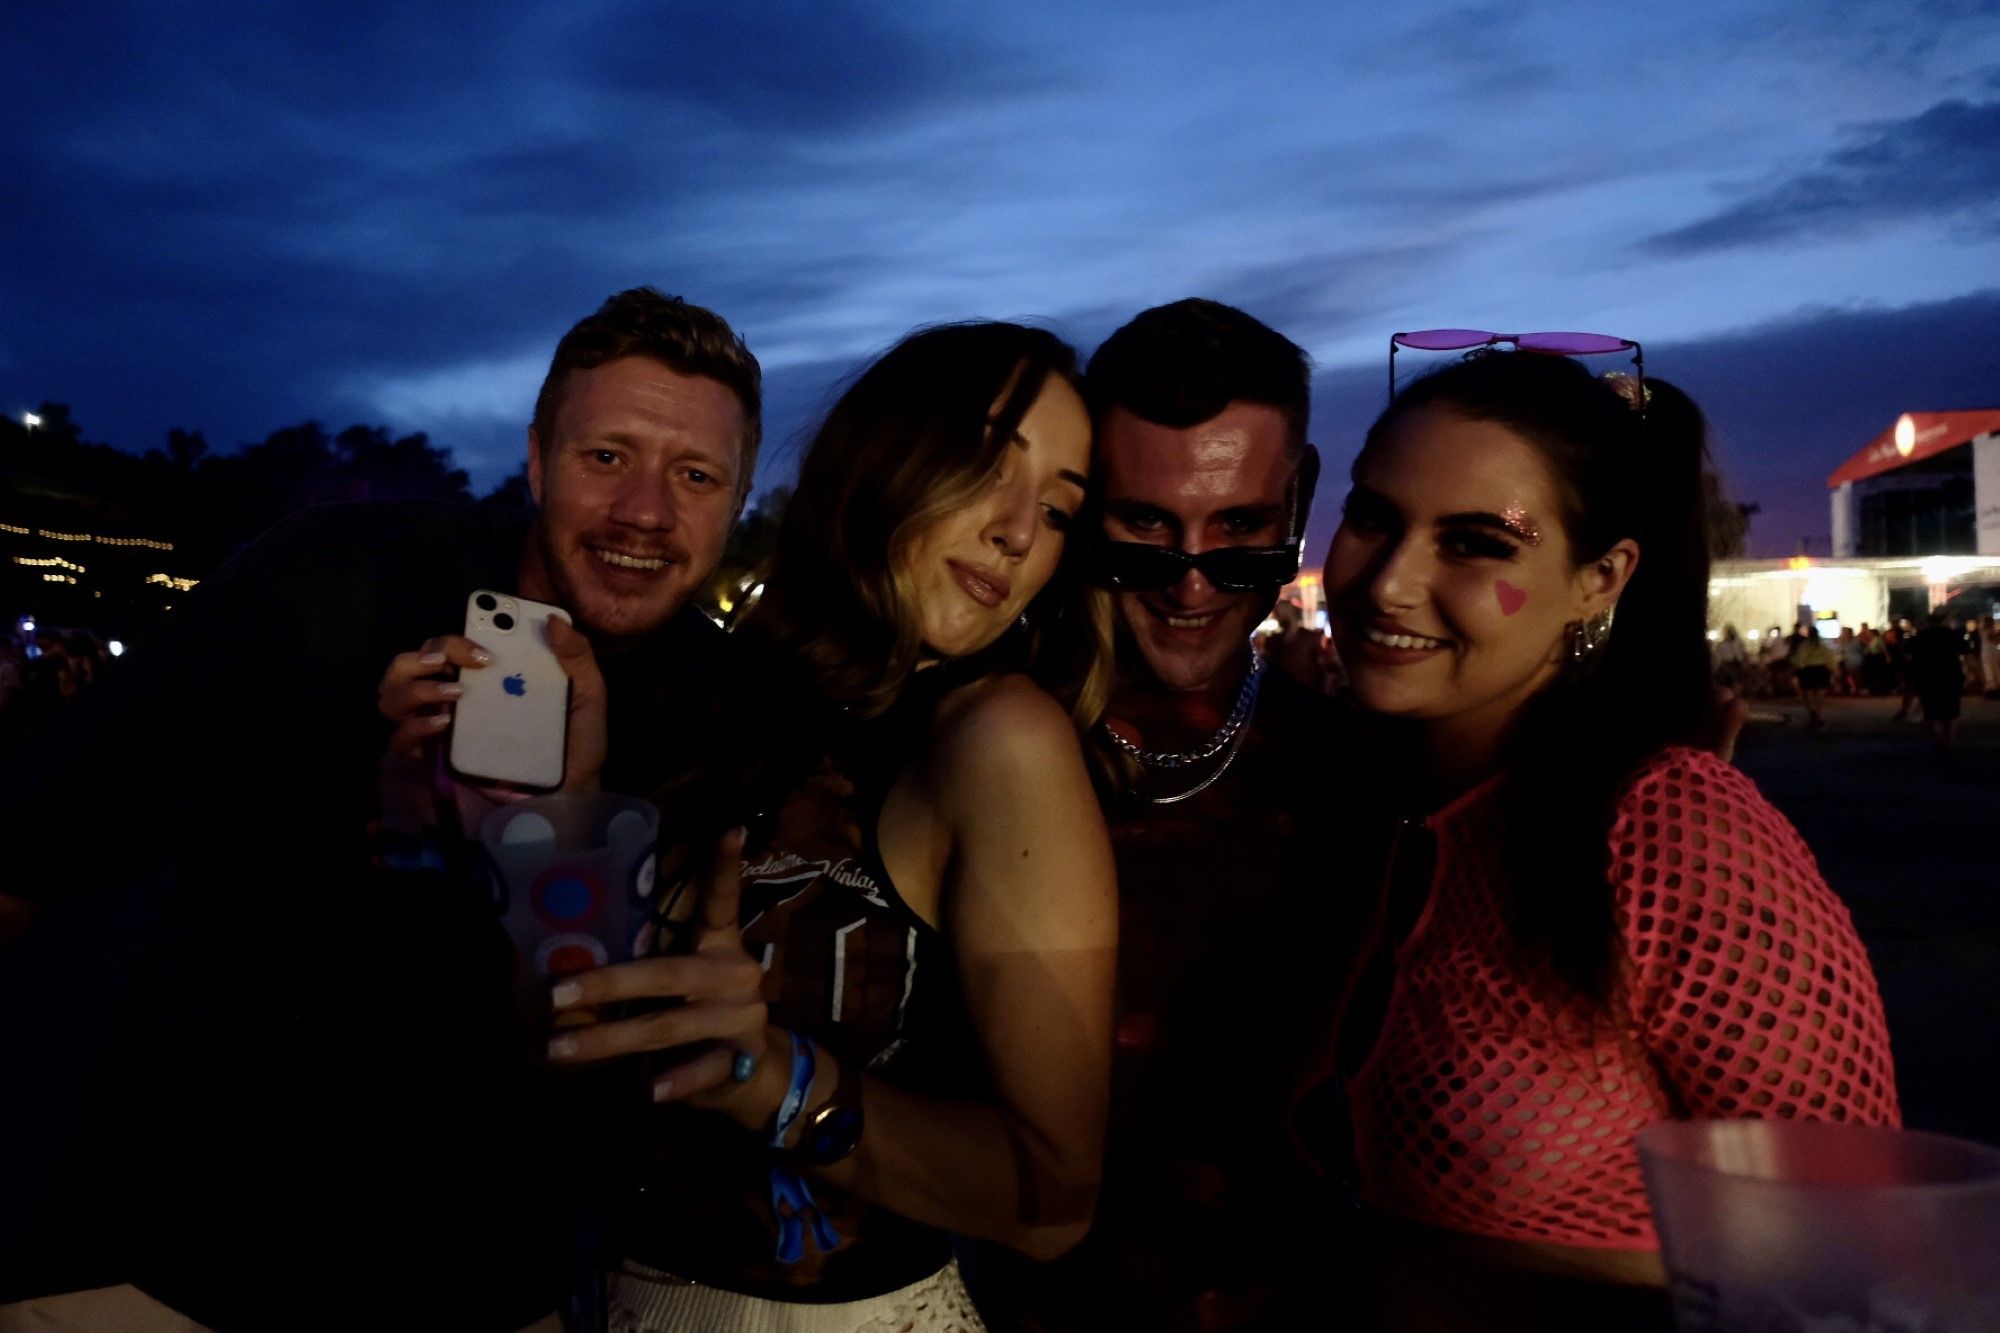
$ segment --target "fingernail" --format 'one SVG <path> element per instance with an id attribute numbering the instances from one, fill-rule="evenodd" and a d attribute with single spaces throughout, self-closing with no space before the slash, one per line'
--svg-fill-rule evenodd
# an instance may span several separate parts
<path id="1" fill-rule="evenodd" d="M 571 1058 L 578 1053 L 578 1042 L 572 1037 L 557 1037 L 550 1040 L 548 1044 L 548 1058 L 555 1060 Z"/>
<path id="2" fill-rule="evenodd" d="M 652 1098 L 656 1103 L 670 1100 L 673 1093 L 673 1085 L 671 1079 L 661 1078 L 654 1083 L 652 1089 Z"/>
<path id="3" fill-rule="evenodd" d="M 439 713 L 430 716 L 426 719 L 429 725 L 438 729 L 445 727 L 451 720 L 451 715 L 447 713 Z"/>
<path id="4" fill-rule="evenodd" d="M 446 657 L 442 651 L 430 651 L 422 654 L 419 659 L 421 666 L 434 667 L 444 665 Z"/>
<path id="5" fill-rule="evenodd" d="M 464 691 L 464 687 L 456 683 L 446 683 L 438 687 L 438 692 L 442 697 L 453 698 L 461 696 Z"/>
<path id="6" fill-rule="evenodd" d="M 471 654 L 472 660 L 479 665 L 487 665 L 493 661 L 493 655 L 485 649 L 475 647 Z"/>
<path id="7" fill-rule="evenodd" d="M 581 988 L 577 983 L 566 981 L 557 984 L 551 988 L 551 1003 L 557 1007 L 565 1007 L 574 1003 L 580 998 Z"/>

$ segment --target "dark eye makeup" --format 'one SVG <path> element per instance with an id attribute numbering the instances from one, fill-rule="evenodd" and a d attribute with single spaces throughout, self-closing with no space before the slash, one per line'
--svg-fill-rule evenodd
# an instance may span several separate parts
<path id="1" fill-rule="evenodd" d="M 1519 547 L 1515 543 L 1485 530 L 1474 528 L 1445 529 L 1439 536 L 1440 546 L 1449 554 L 1463 558 L 1511 560 L 1518 554 Z"/>

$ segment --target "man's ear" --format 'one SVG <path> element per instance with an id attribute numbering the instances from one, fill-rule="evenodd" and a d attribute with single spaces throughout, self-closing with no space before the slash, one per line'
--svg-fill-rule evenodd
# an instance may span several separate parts
<path id="1" fill-rule="evenodd" d="M 543 450 L 537 429 L 532 424 L 528 431 L 528 448 L 527 475 L 530 491 L 538 508 L 543 503 L 544 483 Z"/>
<path id="2" fill-rule="evenodd" d="M 1577 619 L 1588 619 L 1618 600 L 1639 564 L 1640 549 L 1636 541 L 1628 538 L 1619 541 L 1598 558 L 1580 569 L 1576 577 L 1577 603 Z"/>

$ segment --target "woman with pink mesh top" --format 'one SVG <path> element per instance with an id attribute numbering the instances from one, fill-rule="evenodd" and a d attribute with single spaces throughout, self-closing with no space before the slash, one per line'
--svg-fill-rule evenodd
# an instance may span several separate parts
<path id="1" fill-rule="evenodd" d="M 1333 636 L 1355 700 L 1379 725 L 1379 742 L 1339 761 L 1381 767 L 1390 805 L 1366 944 L 1350 976 L 1297 1126 L 1391 1241 L 1376 1266 L 1390 1327 L 1558 1327 L 1548 1274 L 1643 1285 L 1662 1280 L 1633 1135 L 1658 1120 L 1698 1117 L 1799 1117 L 1897 1124 L 1899 1113 L 1882 1006 L 1865 951 L 1799 835 L 1743 775 L 1698 740 L 1714 709 L 1705 628 L 1704 424 L 1694 403 L 1662 381 L 1593 374 L 1569 354 L 1638 348 L 1598 335 L 1524 335 L 1511 351 L 1490 344 L 1402 389 L 1369 432 L 1324 573 Z M 1478 1281 L 1442 1281 L 1441 1253 L 1476 1268 Z"/>

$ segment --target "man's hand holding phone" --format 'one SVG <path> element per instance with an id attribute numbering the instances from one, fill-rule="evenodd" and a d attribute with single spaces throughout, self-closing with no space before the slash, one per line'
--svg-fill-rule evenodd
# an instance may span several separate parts
<path id="1" fill-rule="evenodd" d="M 378 712 L 393 725 L 383 775 L 385 804 L 391 791 L 433 790 L 456 806 L 460 827 L 469 833 L 492 807 L 533 794 L 516 786 L 466 781 L 443 770 L 435 743 L 449 735 L 466 689 L 466 674 L 497 669 L 495 654 L 464 634 L 446 634 L 391 659 L 378 685 Z M 606 689 L 588 637 L 553 614 L 545 622 L 546 643 L 568 684 L 561 790 L 596 790 L 606 752 Z M 385 809 L 385 823 L 401 822 L 393 814 Z"/>
<path id="2" fill-rule="evenodd" d="M 456 676 L 462 670 L 476 670 L 492 664 L 492 654 L 461 634 L 434 636 L 417 649 L 392 658 L 378 686 L 378 710 L 394 727 L 388 747 L 391 752 L 412 761 L 424 761 L 430 743 L 445 734 L 452 720 L 452 706 L 464 691 Z"/>

